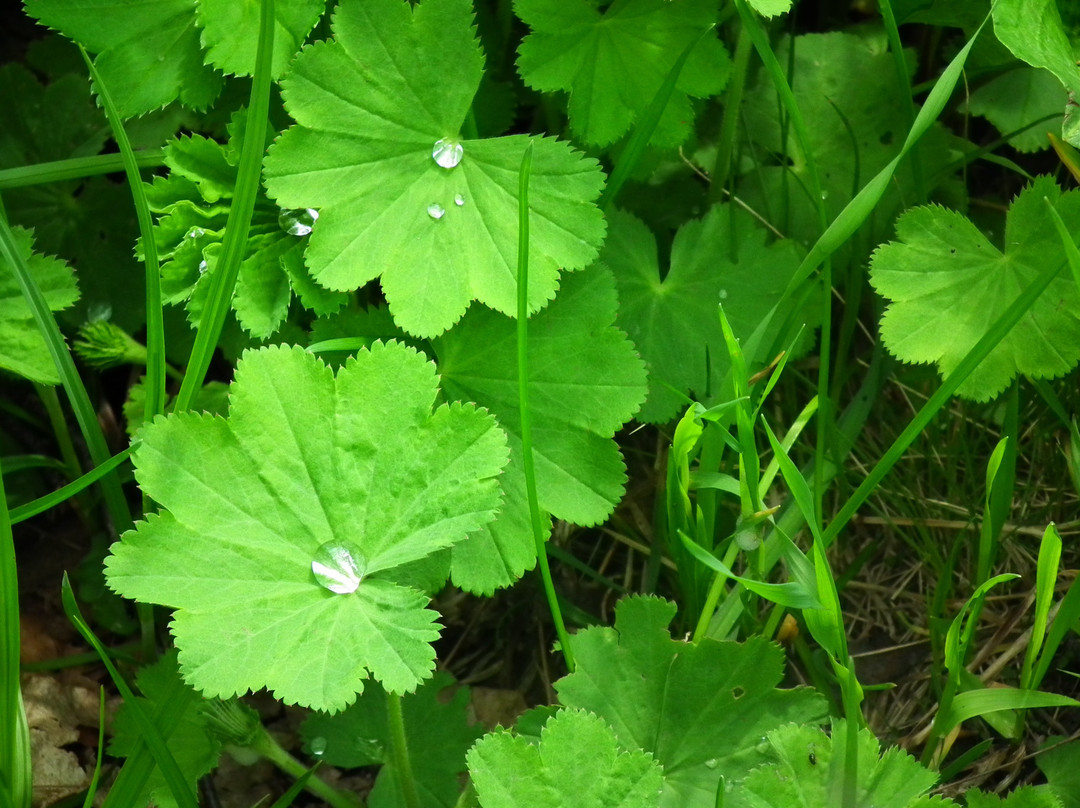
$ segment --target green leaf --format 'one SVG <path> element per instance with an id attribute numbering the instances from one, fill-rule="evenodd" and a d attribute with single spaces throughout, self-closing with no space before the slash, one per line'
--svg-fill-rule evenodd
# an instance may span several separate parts
<path id="1" fill-rule="evenodd" d="M 413 7 L 398 0 L 344 0 L 333 17 L 334 40 L 304 48 L 281 83 L 286 107 L 297 123 L 279 138 L 266 160 L 267 192 L 285 208 L 317 208 L 321 215 L 304 258 L 317 282 L 333 290 L 353 290 L 378 277 L 396 322 L 409 333 L 427 337 L 441 333 L 459 319 L 473 298 L 509 315 L 516 311 L 517 174 L 528 136 L 463 141 L 461 131 L 483 72 L 483 56 L 472 28 L 472 4 L 467 0 L 427 0 Z M 594 260 L 605 230 L 602 214 L 595 204 L 604 180 L 598 164 L 552 138 L 535 138 L 530 189 L 531 219 L 529 305 L 534 312 L 555 294 L 560 269 L 579 269 Z"/>
<path id="2" fill-rule="evenodd" d="M 451 808 L 460 796 L 459 775 L 466 771 L 466 752 L 483 733 L 482 727 L 468 723 L 469 689 L 456 686 L 450 674 L 439 673 L 401 700 L 412 770 L 423 805 Z M 301 732 L 309 749 L 317 741 L 326 748 L 319 758 L 330 765 L 348 768 L 378 764 L 382 765 L 367 801 L 369 808 L 406 808 L 391 754 L 391 739 L 387 716 L 387 696 L 378 683 L 374 683 L 346 710 L 334 716 L 314 715 L 304 723 Z"/>
<path id="3" fill-rule="evenodd" d="M 986 793 L 976 788 L 971 789 L 963 793 L 967 808 L 1063 808 L 1064 803 L 1051 791 L 1050 787 L 1045 786 L 1024 786 L 1016 789 L 1005 797 L 1001 797 L 993 793 Z"/>
<path id="4" fill-rule="evenodd" d="M 1070 93 L 1080 92 L 1080 76 L 1075 63 L 1076 55 L 1063 26 L 1056 0 L 998 0 L 992 7 L 995 37 L 1018 58 L 1034 67 L 1048 69 Z"/>
<path id="5" fill-rule="evenodd" d="M 147 190 L 149 205 L 159 216 L 153 235 L 162 261 L 162 293 L 167 303 L 187 302 L 189 319 L 195 326 L 199 325 L 212 278 L 208 269 L 215 266 L 224 235 L 237 176 L 238 144 L 242 136 L 243 114 L 234 119 L 227 147 L 197 135 L 176 138 L 165 147 L 165 159 L 172 172 L 168 178 L 156 178 Z M 347 295 L 318 287 L 302 264 L 307 238 L 318 218 L 317 212 L 298 210 L 283 211 L 260 195 L 256 201 L 251 226 L 233 300 L 233 308 L 242 327 L 255 338 L 264 339 L 275 333 L 286 317 L 294 292 L 304 306 L 324 316 L 344 305 Z"/>
<path id="6" fill-rule="evenodd" d="M 618 286 L 620 305 L 617 323 L 628 332 L 649 368 L 649 396 L 638 419 L 655 423 L 670 421 L 685 400 L 674 391 L 693 394 L 709 402 L 725 391 L 719 386 L 731 368 L 720 325 L 717 307 L 722 303 L 737 337 L 746 342 L 780 299 L 800 260 L 793 242 L 787 239 L 766 246 L 767 233 L 735 206 L 723 205 L 712 208 L 702 219 L 689 221 L 677 232 L 671 249 L 670 268 L 662 278 L 656 240 L 646 225 L 628 213 L 613 210 L 609 215 L 609 235 L 600 258 L 613 272 Z M 757 354 L 745 357 L 752 366 L 772 359 L 764 354 L 779 335 L 786 312 L 774 313 Z M 809 346 L 809 338 L 801 341 L 801 346 Z"/>
<path id="7" fill-rule="evenodd" d="M 603 806 L 607 808 L 652 808 L 660 804 L 661 769 L 647 753 L 640 750 L 621 751 L 611 729 L 600 717 L 578 710 L 562 710 L 544 724 L 538 745 L 502 730 L 482 738 L 468 753 L 469 770 L 482 808 L 521 808 L 525 806 L 545 806 L 549 808 L 578 808 L 582 806 Z"/>
<path id="8" fill-rule="evenodd" d="M 756 637 L 743 644 L 705 639 L 695 645 L 670 638 L 667 627 L 675 613 L 675 605 L 653 597 L 633 597 L 617 603 L 615 628 L 590 627 L 572 637 L 577 670 L 554 684 L 562 704 L 596 712 L 612 726 L 622 748 L 648 751 L 664 767 L 664 789 L 661 805 L 667 808 L 712 808 L 721 775 L 729 782 L 741 779 L 749 767 L 765 761 L 759 743 L 767 731 L 782 723 L 821 721 L 825 715 L 825 703 L 818 694 L 806 689 L 784 691 L 775 689 L 783 674 L 783 653 L 778 646 Z"/>
<path id="9" fill-rule="evenodd" d="M 109 586 L 126 597 L 177 607 L 172 626 L 185 678 L 209 696 L 225 697 L 266 686 L 283 700 L 329 711 L 341 710 L 361 690 L 368 671 L 392 692 L 410 691 L 431 672 L 437 627 L 425 595 L 400 583 L 409 565 L 459 541 L 492 519 L 499 501 L 497 475 L 506 461 L 505 437 L 490 416 L 470 405 L 446 404 L 430 412 L 438 392 L 434 365 L 403 345 L 377 343 L 350 360 L 337 374 L 302 349 L 278 347 L 246 352 L 237 367 L 228 419 L 188 413 L 159 418 L 140 433 L 144 441 L 133 457 L 141 487 L 168 511 L 147 518 L 114 545 L 106 566 Z M 318 576 L 313 562 L 341 568 L 342 584 Z"/>
<path id="10" fill-rule="evenodd" d="M 206 60 L 226 74 L 249 76 L 254 72 L 259 26 L 260 3 L 254 2 L 235 2 L 231 0 L 197 0 L 196 15 L 199 26 L 203 29 L 201 40 L 207 51 Z M 325 8 L 325 0 L 289 0 L 274 4 L 275 28 L 271 75 L 276 78 L 281 76 L 288 62 L 300 48 L 308 34 L 322 15 Z"/>
<path id="11" fill-rule="evenodd" d="M 622 136 L 655 95 L 680 54 L 716 20 L 717 0 L 682 0 L 676 4 L 662 0 L 617 0 L 602 12 L 589 0 L 514 0 L 514 11 L 533 30 L 520 45 L 518 67 L 527 85 L 542 92 L 569 92 L 570 129 L 586 144 L 607 146 Z M 710 35 L 693 50 L 653 136 L 653 145 L 672 147 L 684 142 L 692 131 L 694 113 L 689 97 L 705 98 L 722 91 L 730 72 L 730 59 L 720 40 Z"/>
<path id="12" fill-rule="evenodd" d="M 839 785 L 845 776 L 842 734 L 848 731 L 846 721 L 834 720 L 832 738 L 816 727 L 790 724 L 767 732 L 766 736 L 772 762 L 750 772 L 742 783 L 727 795 L 725 808 L 787 808 L 798 805 L 802 808 L 835 808 L 838 804 Z M 879 808 L 914 808 L 925 805 L 955 806 L 951 800 L 929 802 L 924 795 L 936 782 L 937 776 L 898 747 L 891 747 L 882 756 L 877 738 L 867 728 L 858 731 L 858 755 L 855 805 Z"/>
<path id="13" fill-rule="evenodd" d="M 193 792 L 198 778 L 212 770 L 217 763 L 221 746 L 206 729 L 201 712 L 203 699 L 182 681 L 178 672 L 176 650 L 170 650 L 151 666 L 140 669 L 135 680 L 144 697 L 138 700 L 143 710 L 165 731 L 166 713 L 172 730 L 166 734 L 166 743 Z M 130 758 L 142 747 L 142 733 L 127 706 L 121 706 L 113 723 L 114 736 L 109 748 L 109 754 Z M 152 768 L 136 799 L 131 799 L 130 804 L 153 805 L 159 808 L 174 808 L 177 804 L 160 770 L 150 761 Z"/>
<path id="14" fill-rule="evenodd" d="M 42 23 L 83 44 L 88 51 L 99 54 L 94 62 L 123 117 L 135 117 L 179 99 L 185 106 L 203 110 L 214 101 L 223 86 L 220 74 L 205 66 L 195 19 L 195 0 L 158 0 L 150 4 L 137 0 L 100 0 L 91 4 L 80 0 L 25 0 L 26 12 Z"/>
<path id="15" fill-rule="evenodd" d="M 1072 231 L 1080 230 L 1080 192 L 1062 193 L 1052 178 L 1040 177 L 1014 200 L 1007 217 L 1003 251 L 996 247 L 963 215 L 937 206 L 914 207 L 897 219 L 897 241 L 878 248 L 871 261 L 870 280 L 876 290 L 891 301 L 881 323 L 881 335 L 888 350 L 904 362 L 936 362 L 941 376 L 946 377 L 1024 288 L 1049 266 L 1066 264 L 1065 252 L 1042 200 L 1047 197 Z M 1080 292 L 1067 272 L 1060 274 L 1016 326 L 961 385 L 957 394 L 982 402 L 999 394 L 1018 373 L 1037 378 L 1055 378 L 1073 368 L 1080 354 Z"/>
<path id="16" fill-rule="evenodd" d="M 645 394 L 645 370 L 625 334 L 613 326 L 617 304 L 614 283 L 606 269 L 598 267 L 564 277 L 559 297 L 530 320 L 529 363 L 531 376 L 529 395 L 539 506 L 554 517 L 585 526 L 603 522 L 622 498 L 626 478 L 624 465 L 613 435 L 637 411 Z M 490 592 L 494 587 L 507 585 L 536 560 L 524 489 L 517 391 L 516 327 L 513 319 L 480 307 L 469 312 L 458 326 L 434 343 L 446 395 L 489 408 L 510 435 L 511 463 L 501 481 L 508 499 L 496 523 L 454 550 L 453 581 L 468 590 Z M 488 559 L 484 575 L 475 565 L 482 555 Z"/>
<path id="17" fill-rule="evenodd" d="M 39 331 L 16 278 L 14 268 L 0 256 L 0 367 L 35 382 L 57 385 L 60 379 L 44 338 Z M 78 297 L 78 291 L 71 268 L 63 261 L 33 252 L 34 239 L 32 231 L 15 226 L 12 230 L 16 246 L 40 289 L 50 310 L 59 311 L 73 304 Z"/>
<path id="18" fill-rule="evenodd" d="M 1049 115 L 1061 115 L 1065 107 L 1066 96 L 1059 81 L 1046 71 L 1025 66 L 996 77 L 971 93 L 968 108 L 972 113 L 987 118 L 1003 135 L 1013 132 Z M 1060 129 L 1061 122 L 1050 120 L 1039 126 L 1031 128 L 1011 138 L 1008 144 L 1022 152 L 1034 152 L 1050 148 L 1047 132 Z"/>
<path id="19" fill-rule="evenodd" d="M 792 0 L 748 0 L 748 4 L 756 11 L 764 17 L 769 18 L 786 13 L 790 10 L 792 4 Z"/>
<path id="20" fill-rule="evenodd" d="M 1080 808 L 1080 741 L 1062 742 L 1066 739 L 1059 737 L 1047 738 L 1047 745 L 1052 747 L 1040 752 L 1035 759 L 1039 768 L 1046 777 L 1050 787 L 1060 799 L 1064 808 Z"/>

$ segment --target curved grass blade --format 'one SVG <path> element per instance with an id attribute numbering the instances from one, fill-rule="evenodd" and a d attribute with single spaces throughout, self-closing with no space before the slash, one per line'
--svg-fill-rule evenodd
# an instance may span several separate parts
<path id="1" fill-rule="evenodd" d="M 236 185 L 227 221 L 220 257 L 212 275 L 206 304 L 175 406 L 177 412 L 187 411 L 202 385 L 227 315 L 231 308 L 236 283 L 247 240 L 260 180 L 265 143 L 265 130 L 268 117 L 271 80 L 271 61 L 274 37 L 274 0 L 261 0 L 259 36 L 245 131 L 238 165 Z"/>
<path id="2" fill-rule="evenodd" d="M 0 169 L 0 191 L 17 188 L 113 173 L 124 170 L 125 165 L 123 156 L 119 154 L 101 154 L 91 156 L 66 159 L 4 169 Z M 134 151 L 136 164 L 141 168 L 156 168 L 164 165 L 164 151 L 160 148 Z"/>
<path id="3" fill-rule="evenodd" d="M 11 524 L 16 524 L 43 512 L 67 500 L 111 472 L 122 464 L 136 448 L 134 444 L 113 456 L 109 460 L 62 487 L 51 493 L 13 509 L 10 513 Z"/>
<path id="4" fill-rule="evenodd" d="M 183 776 L 175 759 L 167 747 L 158 725 L 145 713 L 128 684 L 117 670 L 103 645 L 90 628 L 83 617 L 74 596 L 66 571 L 62 583 L 62 600 L 65 613 L 82 636 L 97 652 L 141 731 L 143 740 L 153 757 L 180 808 L 197 808 L 195 796 Z M 162 720 L 161 725 L 166 728 L 170 726 Z M 179 700 L 169 699 L 167 703 Z"/>
<path id="5" fill-rule="evenodd" d="M 120 152 L 134 204 L 143 246 L 146 287 L 146 364 L 144 422 L 148 422 L 164 411 L 165 399 L 166 369 L 163 316 L 160 283 L 161 274 L 155 240 L 153 236 L 151 215 L 137 161 L 119 113 L 108 90 L 83 46 L 79 44 L 79 49 L 92 78 Z"/>

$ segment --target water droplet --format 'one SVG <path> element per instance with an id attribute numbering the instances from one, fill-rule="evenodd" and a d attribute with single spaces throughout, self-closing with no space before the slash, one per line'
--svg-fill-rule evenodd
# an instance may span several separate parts
<path id="1" fill-rule="evenodd" d="M 762 736 L 755 748 L 759 754 L 764 754 L 768 752 L 770 745 L 767 738 Z"/>
<path id="2" fill-rule="evenodd" d="M 456 194 L 454 198 L 454 202 L 459 208 L 465 204 L 465 197 L 461 194 Z"/>
<path id="3" fill-rule="evenodd" d="M 319 547 L 311 564 L 312 571 L 319 584 L 330 591 L 339 594 L 348 594 L 356 591 L 360 584 L 366 571 L 367 561 L 357 546 L 349 541 L 332 540 Z"/>
<path id="4" fill-rule="evenodd" d="M 200 275 L 204 274 L 208 269 L 207 261 L 204 259 L 199 262 L 198 271 Z"/>
<path id="5" fill-rule="evenodd" d="M 437 220 L 442 219 L 446 212 L 444 208 L 437 203 L 433 203 L 427 206 L 427 214 L 433 219 Z"/>
<path id="6" fill-rule="evenodd" d="M 461 143 L 455 140 L 447 138 L 442 138 L 435 142 L 432 152 L 432 159 L 440 166 L 447 169 L 454 168 L 460 163 L 463 156 L 463 147 Z"/>
<path id="7" fill-rule="evenodd" d="M 821 197 L 822 201 L 827 199 L 829 195 L 829 191 L 827 190 L 822 190 L 821 193 Z"/>
<path id="8" fill-rule="evenodd" d="M 311 233 L 315 222 L 319 216 L 319 212 L 311 207 L 306 209 L 282 210 L 278 219 L 279 224 L 283 231 L 292 236 L 305 236 Z"/>
<path id="9" fill-rule="evenodd" d="M 709 759 L 704 762 L 705 767 L 711 770 L 716 769 L 718 765 L 718 761 L 715 759 Z"/>
<path id="10" fill-rule="evenodd" d="M 188 239 L 195 240 L 200 238 L 205 235 L 205 230 L 200 227 L 193 227 L 187 232 L 186 236 Z"/>
<path id="11" fill-rule="evenodd" d="M 327 740 L 323 737 L 319 736 L 311 739 L 309 746 L 311 754 L 316 757 L 320 757 L 325 753 L 327 746 Z"/>
<path id="12" fill-rule="evenodd" d="M 725 300 L 729 297 L 728 292 L 726 289 L 721 289 L 719 292 L 719 297 L 721 300 Z"/>

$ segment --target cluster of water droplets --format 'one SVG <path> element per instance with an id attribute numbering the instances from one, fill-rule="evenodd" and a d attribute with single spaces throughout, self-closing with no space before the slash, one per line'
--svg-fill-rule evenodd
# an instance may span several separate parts
<path id="1" fill-rule="evenodd" d="M 435 163 L 448 171 L 454 169 L 460 164 L 464 154 L 463 146 L 459 141 L 449 138 L 441 138 L 434 143 L 432 150 L 432 158 Z M 427 206 L 426 211 L 430 218 L 436 221 L 441 220 L 446 214 L 446 208 L 437 202 L 433 202 Z M 458 207 L 463 207 L 466 201 L 464 195 L 459 193 L 454 196 L 454 204 Z"/>
<path id="2" fill-rule="evenodd" d="M 311 563 L 311 568 L 317 582 L 326 589 L 336 594 L 350 594 L 357 590 L 367 570 L 367 560 L 357 545 L 346 540 L 332 540 L 321 545 L 316 552 Z"/>
<path id="3" fill-rule="evenodd" d="M 283 231 L 289 235 L 300 237 L 308 235 L 312 232 L 315 222 L 319 216 L 319 212 L 311 208 L 283 210 L 279 213 L 278 222 Z"/>

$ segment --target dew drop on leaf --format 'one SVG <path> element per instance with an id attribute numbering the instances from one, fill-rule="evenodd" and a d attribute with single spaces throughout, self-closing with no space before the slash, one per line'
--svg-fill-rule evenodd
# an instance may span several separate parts
<path id="1" fill-rule="evenodd" d="M 319 736 L 311 739 L 309 746 L 311 754 L 316 757 L 320 757 L 325 753 L 327 746 L 327 740 L 323 737 Z"/>
<path id="2" fill-rule="evenodd" d="M 463 145 L 457 141 L 446 138 L 442 138 L 435 142 L 432 152 L 432 159 L 440 166 L 447 169 L 455 168 L 460 162 L 463 156 Z"/>
<path id="3" fill-rule="evenodd" d="M 465 204 L 465 197 L 461 194 L 456 194 L 454 198 L 454 202 L 459 208 Z"/>
<path id="4" fill-rule="evenodd" d="M 204 274 L 207 271 L 208 267 L 207 263 L 205 259 L 200 261 L 198 268 L 198 271 L 200 275 Z"/>
<path id="5" fill-rule="evenodd" d="M 718 764 L 717 759 L 709 759 L 704 762 L 705 767 L 711 770 L 717 768 Z"/>
<path id="6" fill-rule="evenodd" d="M 721 300 L 726 300 L 728 297 L 728 291 L 725 289 L 720 289 L 718 295 Z"/>
<path id="7" fill-rule="evenodd" d="M 192 228 L 186 233 L 186 238 L 193 240 L 193 241 L 204 236 L 206 231 L 202 228 L 197 226 Z"/>
<path id="8" fill-rule="evenodd" d="M 763 736 L 760 740 L 756 746 L 756 751 L 760 754 L 764 754 L 769 751 L 770 745 L 767 738 Z"/>
<path id="9" fill-rule="evenodd" d="M 315 222 L 319 216 L 318 210 L 310 208 L 305 209 L 282 210 L 278 218 L 279 224 L 283 231 L 292 236 L 305 236 L 311 233 Z"/>
<path id="10" fill-rule="evenodd" d="M 441 219 L 445 214 L 445 209 L 437 203 L 433 203 L 427 206 L 427 212 L 430 217 L 435 220 Z"/>
<path id="11" fill-rule="evenodd" d="M 357 546 L 349 541 L 333 540 L 319 546 L 311 563 L 312 571 L 318 583 L 329 591 L 339 594 L 348 594 L 356 591 L 360 584 L 366 571 L 367 561 Z"/>

